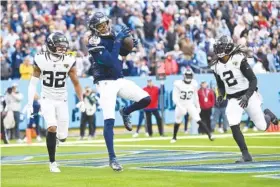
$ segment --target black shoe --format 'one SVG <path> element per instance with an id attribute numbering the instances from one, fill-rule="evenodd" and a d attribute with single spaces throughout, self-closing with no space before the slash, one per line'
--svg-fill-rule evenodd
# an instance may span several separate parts
<path id="1" fill-rule="evenodd" d="M 124 114 L 124 107 L 122 107 L 119 111 L 121 116 L 122 116 L 125 128 L 129 131 L 132 131 L 132 127 L 130 119 L 131 117 L 131 115 L 128 115 Z"/>
<path id="2" fill-rule="evenodd" d="M 215 139 L 214 135 L 211 133 L 208 135 L 208 137 L 210 141 L 214 141 Z"/>
<path id="3" fill-rule="evenodd" d="M 123 171 L 123 167 L 120 165 L 116 159 L 110 160 L 110 163 L 109 164 L 111 168 L 115 171 L 119 172 Z"/>
<path id="4" fill-rule="evenodd" d="M 252 156 L 248 153 L 244 154 L 243 154 L 241 158 L 234 163 L 237 163 L 252 162 L 253 161 Z"/>
<path id="5" fill-rule="evenodd" d="M 278 119 L 275 115 L 275 114 L 272 113 L 269 109 L 265 109 L 264 112 L 264 114 L 269 115 L 271 119 L 271 123 L 275 124 L 273 125 L 278 125 Z"/>

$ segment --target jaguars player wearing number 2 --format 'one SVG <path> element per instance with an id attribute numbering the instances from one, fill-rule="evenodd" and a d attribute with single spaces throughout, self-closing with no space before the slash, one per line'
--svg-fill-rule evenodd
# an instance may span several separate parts
<path id="1" fill-rule="evenodd" d="M 82 89 L 78 81 L 77 72 L 75 65 L 75 57 L 66 54 L 69 44 L 68 39 L 62 34 L 57 32 L 49 35 L 46 44 L 46 51 L 37 54 L 34 58 L 34 72 L 29 84 L 28 93 L 28 116 L 30 117 L 33 112 L 33 108 L 32 105 L 34 96 L 36 92 L 36 87 L 41 78 L 42 87 L 41 92 L 41 108 L 42 114 L 46 122 L 48 131 L 47 134 L 46 141 L 49 157 L 50 164 L 49 165 L 51 172 L 61 172 L 55 161 L 56 140 L 65 141 L 68 135 L 69 118 L 67 96 L 66 78 L 69 76 L 74 86 L 77 95 L 80 102 L 76 105 L 82 112 L 86 110 L 83 102 Z"/>
<path id="2" fill-rule="evenodd" d="M 229 100 L 226 110 L 226 114 L 232 131 L 233 137 L 242 152 L 242 156 L 240 160 L 236 161 L 237 163 L 242 162 L 249 162 L 253 160 L 249 152 L 242 133 L 239 126 L 242 117 L 243 109 L 247 112 L 257 128 L 264 131 L 269 127 L 270 123 L 277 125 L 278 121 L 277 117 L 268 109 L 262 111 L 261 106 L 261 101 L 256 92 L 257 90 L 257 79 L 250 66 L 247 61 L 246 53 L 244 51 L 240 46 L 235 46 L 230 38 L 226 36 L 223 36 L 218 39 L 214 45 L 214 51 L 218 58 L 212 63 L 211 68 L 214 72 L 218 87 L 219 93 L 217 100 L 217 102 L 222 101 L 226 93 Z"/>
<path id="3" fill-rule="evenodd" d="M 171 141 L 171 143 L 175 143 L 177 139 L 177 133 L 179 129 L 180 123 L 182 122 L 182 118 L 187 114 L 185 113 L 189 113 L 192 117 L 201 127 L 205 129 L 210 140 L 213 142 L 214 138 L 207 126 L 201 119 L 199 114 L 201 110 L 197 93 L 197 85 L 195 85 L 195 81 L 193 78 L 193 73 L 191 69 L 187 69 L 185 73 L 184 72 L 184 76 L 183 80 L 177 80 L 174 82 L 174 86 L 172 94 L 172 99 L 176 106 L 175 111 L 175 122 L 174 126 L 173 137 Z"/>

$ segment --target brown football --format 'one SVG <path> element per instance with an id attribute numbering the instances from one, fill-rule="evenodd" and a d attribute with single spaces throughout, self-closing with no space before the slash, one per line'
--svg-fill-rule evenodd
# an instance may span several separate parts
<path id="1" fill-rule="evenodd" d="M 129 37 L 126 37 L 123 41 L 123 49 L 124 47 L 127 51 L 131 52 L 133 48 L 133 39 L 130 35 Z"/>

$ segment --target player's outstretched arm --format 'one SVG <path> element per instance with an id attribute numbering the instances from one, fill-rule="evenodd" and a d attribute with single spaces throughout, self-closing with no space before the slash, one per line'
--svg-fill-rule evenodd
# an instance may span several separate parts
<path id="1" fill-rule="evenodd" d="M 83 95 L 81 86 L 79 82 L 77 74 L 77 70 L 75 66 L 74 66 L 70 69 L 69 73 L 68 73 L 70 78 L 72 82 L 77 96 L 79 100 L 79 101 L 83 101 Z"/>
<path id="2" fill-rule="evenodd" d="M 214 73 L 215 78 L 217 83 L 218 88 L 219 96 L 222 96 L 223 99 L 225 95 L 225 86 L 223 82 L 218 74 Z"/>
<path id="3" fill-rule="evenodd" d="M 40 68 L 35 64 L 37 63 L 33 63 L 36 65 L 34 65 L 34 69 L 33 74 L 29 83 L 28 92 L 28 99 L 27 110 L 27 114 L 28 118 L 30 117 L 33 112 L 33 103 L 34 97 L 36 93 L 36 88 L 40 78 L 41 72 Z"/>

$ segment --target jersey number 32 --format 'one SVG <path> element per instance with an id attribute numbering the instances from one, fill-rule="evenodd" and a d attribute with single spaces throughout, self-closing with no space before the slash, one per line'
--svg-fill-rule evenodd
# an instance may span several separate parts
<path id="1" fill-rule="evenodd" d="M 43 71 L 44 80 L 43 81 L 43 85 L 49 87 L 51 87 L 60 88 L 65 86 L 65 82 L 66 74 L 68 73 L 64 72 L 57 72 L 47 71 Z"/>

